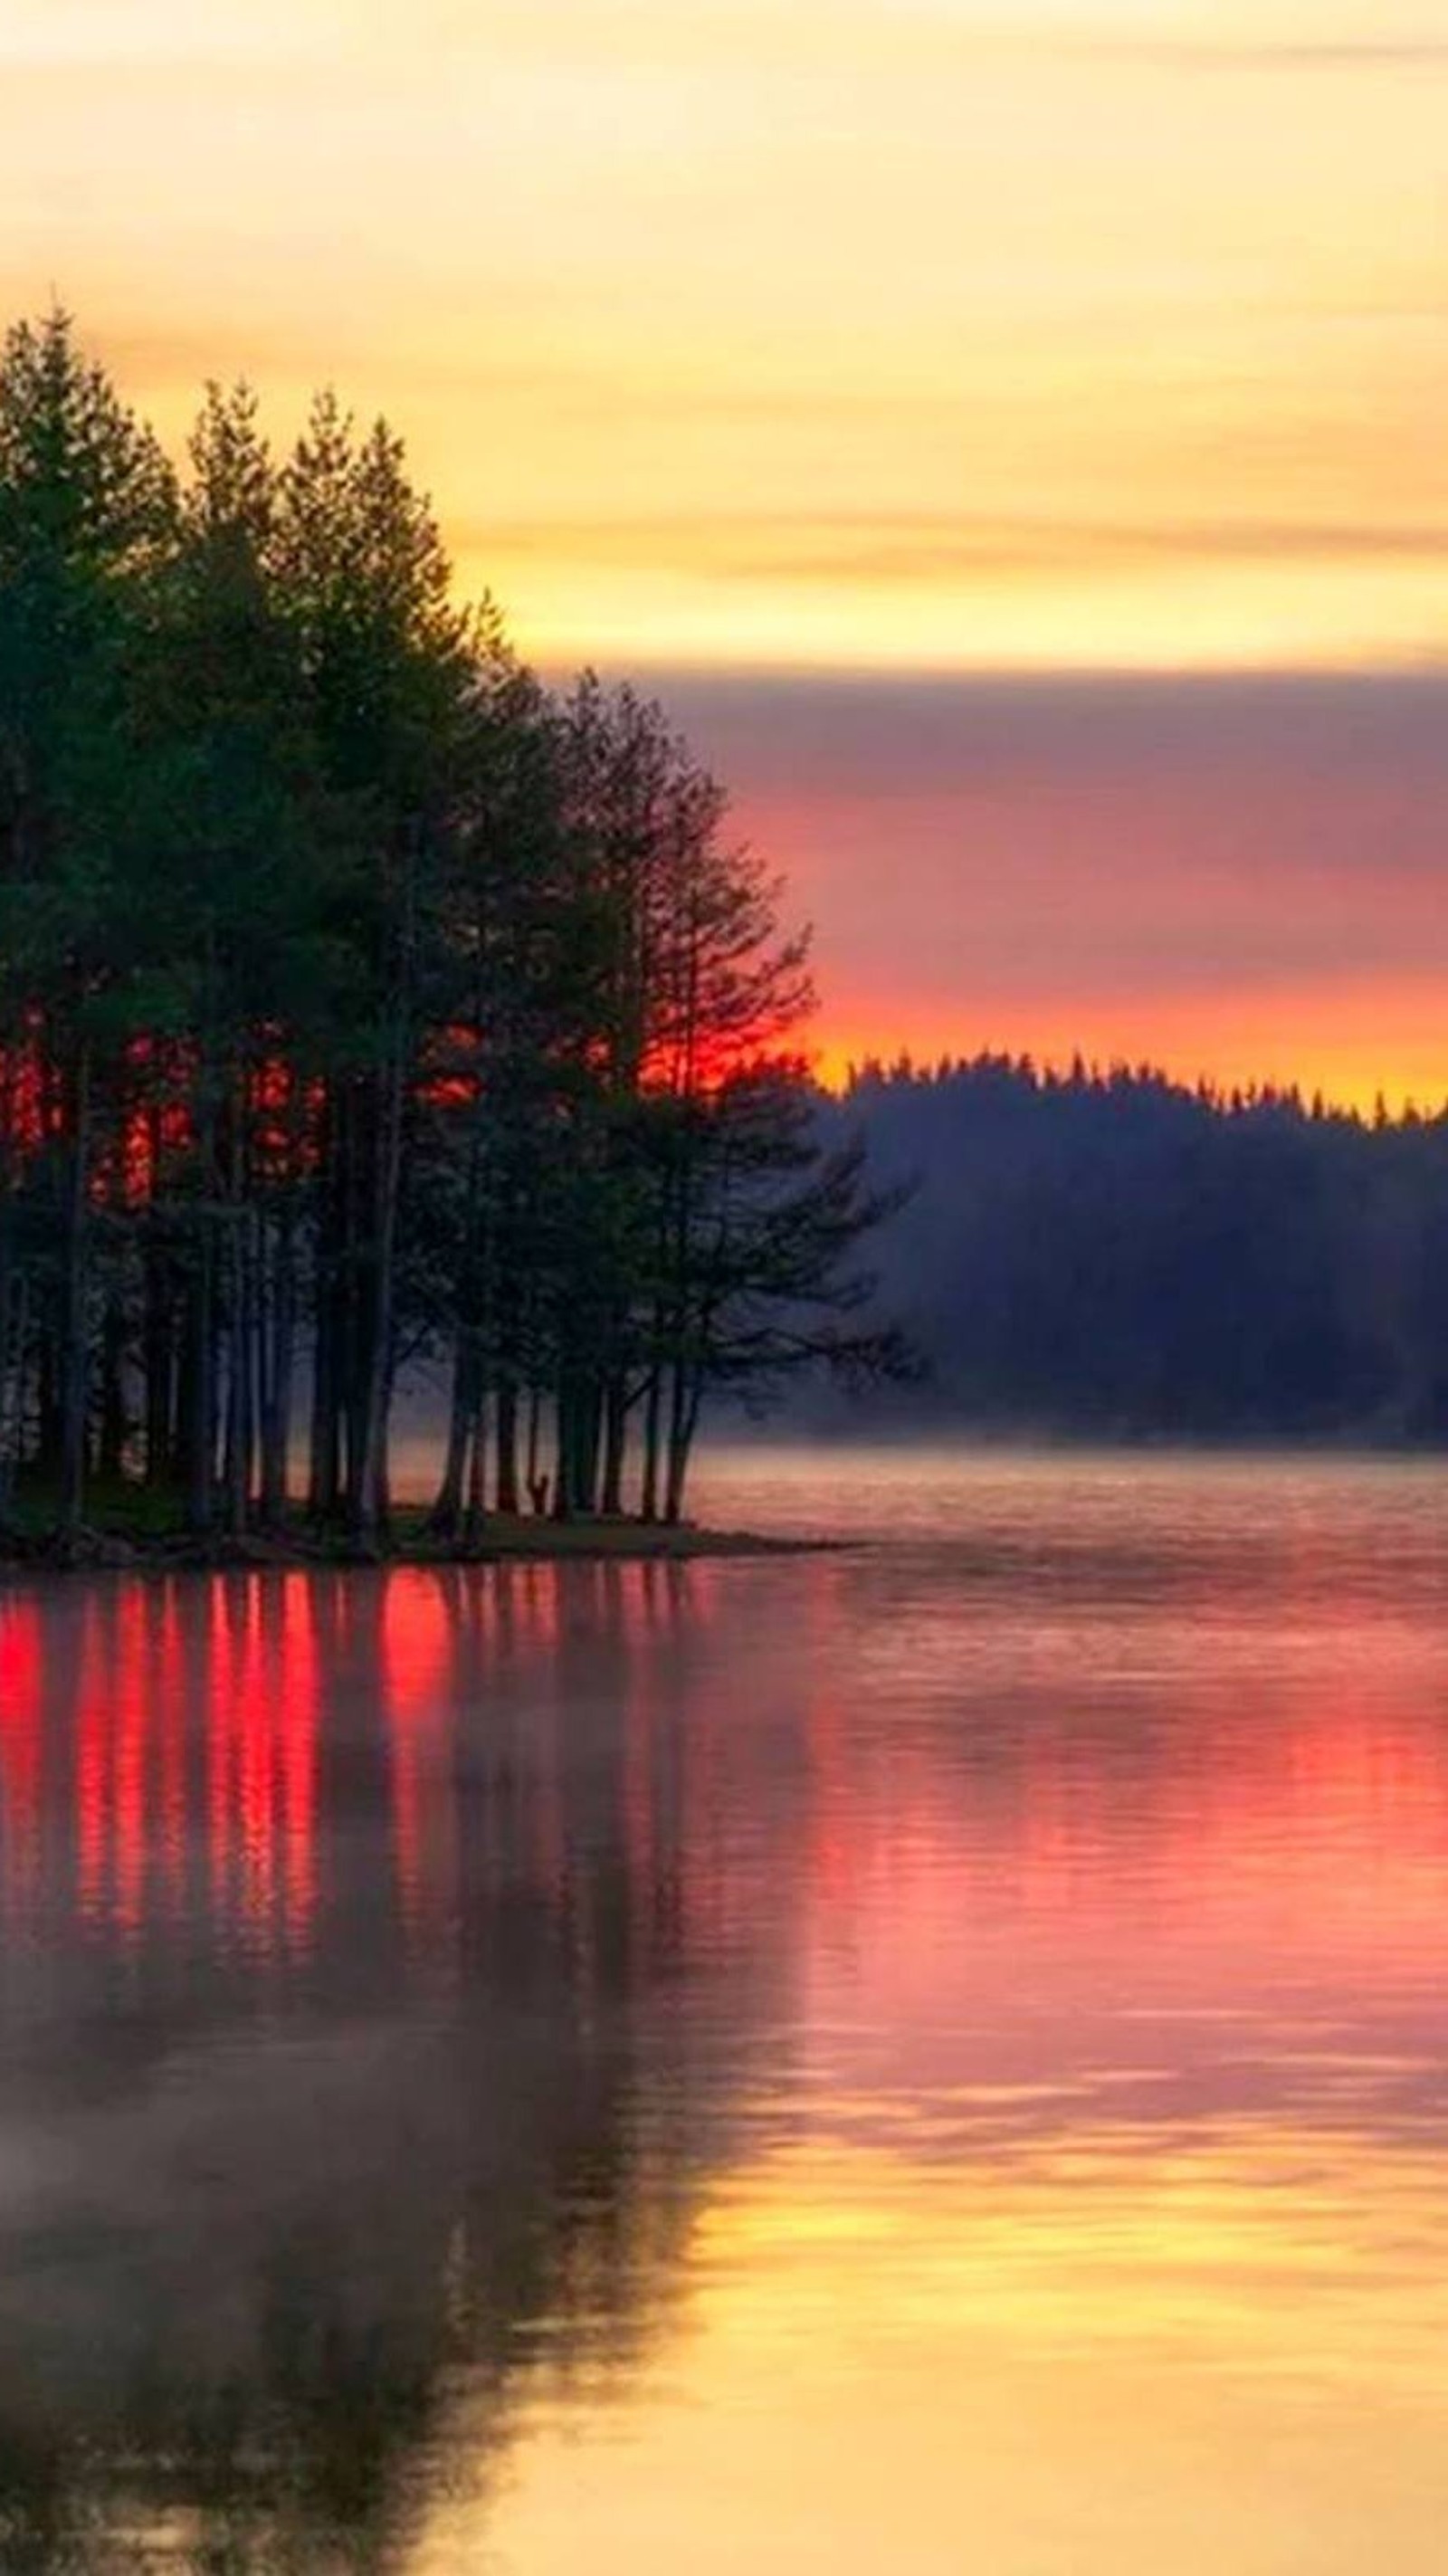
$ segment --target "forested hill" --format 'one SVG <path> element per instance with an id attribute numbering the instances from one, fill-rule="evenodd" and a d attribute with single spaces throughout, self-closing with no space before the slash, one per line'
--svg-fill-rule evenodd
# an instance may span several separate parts
<path id="1" fill-rule="evenodd" d="M 1272 1093 L 1219 1095 L 1183 1088 L 1150 1071 L 1044 1075 L 1028 1064 L 989 1057 L 929 1069 L 865 1067 L 824 1117 L 863 1130 L 874 1180 L 916 1179 L 915 1195 L 874 1247 L 884 1298 L 930 1364 L 928 1383 L 871 1395 L 864 1421 L 943 1422 L 1086 1436 L 1442 1438 L 1448 1431 L 1448 1119 L 1364 1120 Z"/>

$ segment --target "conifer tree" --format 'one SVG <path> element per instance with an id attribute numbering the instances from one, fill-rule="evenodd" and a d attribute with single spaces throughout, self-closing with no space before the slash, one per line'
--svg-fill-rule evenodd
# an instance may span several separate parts
<path id="1" fill-rule="evenodd" d="M 179 478 L 58 314 L 12 331 L 0 356 L 0 1511 L 24 1492 L 75 1543 L 90 1481 L 141 1479 L 200 1535 L 284 1526 L 299 1394 L 310 1381 L 309 1513 L 370 1552 L 388 1533 L 390 1420 L 398 1377 L 422 1367 L 444 1378 L 448 1413 L 436 1532 L 476 1541 L 490 1510 L 679 1517 L 699 1413 L 711 1386 L 770 1382 L 807 1354 L 839 1367 L 870 1355 L 842 1277 L 870 1209 L 848 1156 L 821 1163 L 794 1040 L 811 1002 L 805 942 L 779 930 L 780 887 L 730 836 L 724 795 L 651 701 L 587 675 L 560 701 L 517 661 L 494 608 L 459 609 L 440 532 L 387 425 L 359 434 L 331 394 L 320 395 L 290 456 L 273 461 L 250 389 L 208 387 Z M 837 1319 L 812 1335 L 801 1320 L 813 1303 Z"/>

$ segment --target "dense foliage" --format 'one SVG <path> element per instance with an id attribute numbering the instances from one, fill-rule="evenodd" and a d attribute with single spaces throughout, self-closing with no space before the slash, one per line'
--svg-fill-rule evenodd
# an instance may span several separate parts
<path id="1" fill-rule="evenodd" d="M 931 1364 L 929 1387 L 872 1403 L 873 1417 L 1094 1436 L 1442 1438 L 1448 1431 L 1448 1350 L 1441 1289 L 1448 1255 L 1448 1118 L 1362 1119 L 1287 1095 L 1185 1089 L 1148 1070 L 1044 1074 L 1030 1065 L 987 1056 L 971 1063 L 862 1069 L 837 1117 L 865 1133 L 873 1171 L 886 1181 L 913 1174 L 919 1186 L 881 1242 L 882 1291 Z"/>
<path id="2" fill-rule="evenodd" d="M 459 610 L 439 533 L 386 426 L 363 436 L 325 395 L 286 460 L 272 459 L 249 391 L 210 389 L 179 474 L 56 316 L 11 330 L 0 367 L 0 1511 L 26 1489 L 74 1533 L 93 1478 L 145 1480 L 200 1530 L 272 1524 L 287 1510 L 295 1439 L 306 1419 L 308 1508 L 371 1543 L 387 1524 L 390 1413 L 401 1373 L 430 1366 L 451 1390 L 437 1524 L 448 1535 L 495 1507 L 679 1515 L 699 1409 L 712 1383 L 765 1387 L 806 1360 L 869 1365 L 846 1258 L 869 1213 L 848 1143 L 823 1153 L 790 1042 L 811 1002 L 805 942 L 780 933 L 775 882 L 728 834 L 724 799 L 652 703 L 585 678 L 560 700 L 519 664 L 492 609 Z"/>

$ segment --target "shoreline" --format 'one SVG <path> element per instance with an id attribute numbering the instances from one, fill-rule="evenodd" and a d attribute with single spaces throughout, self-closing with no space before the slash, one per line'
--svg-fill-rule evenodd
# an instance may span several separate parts
<path id="1" fill-rule="evenodd" d="M 683 1563 L 710 1559 L 755 1558 L 835 1552 L 849 1545 L 844 1539 L 766 1534 L 683 1523 L 670 1525 L 599 1519 L 554 1523 L 531 1516 L 491 1516 L 474 1538 L 449 1540 L 428 1533 L 422 1516 L 409 1528 L 405 1512 L 388 1541 L 366 1546 L 336 1531 L 193 1535 L 180 1532 L 89 1525 L 66 1539 L 53 1532 L 9 1533 L 0 1538 L 0 1582 L 42 1573 L 387 1570 L 396 1567 L 484 1566 L 513 1563 Z"/>

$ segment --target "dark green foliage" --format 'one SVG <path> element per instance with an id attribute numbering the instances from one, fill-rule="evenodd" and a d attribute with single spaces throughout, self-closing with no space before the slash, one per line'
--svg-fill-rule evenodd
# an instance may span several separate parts
<path id="1" fill-rule="evenodd" d="M 288 459 L 272 460 L 248 389 L 209 389 L 179 478 L 55 315 L 11 332 L 0 358 L 0 1509 L 45 1507 L 76 1538 L 89 1482 L 140 1479 L 196 1531 L 274 1526 L 291 1509 L 296 1426 L 308 1415 L 307 1508 L 373 1547 L 388 1523 L 390 1414 L 401 1375 L 427 1369 L 449 1389 L 450 1426 L 436 1521 L 450 1535 L 529 1498 L 564 1515 L 624 1509 L 632 1443 L 642 1511 L 677 1518 L 702 1394 L 718 1379 L 767 1381 L 804 1356 L 862 1366 L 883 1346 L 844 1327 L 770 1340 L 758 1318 L 817 1296 L 843 1315 L 840 1269 L 863 1222 L 852 1165 L 816 1166 L 780 1051 L 810 1003 L 803 944 L 777 935 L 778 888 L 726 835 L 725 800 L 652 704 L 587 677 L 559 703 L 517 663 L 493 609 L 457 609 L 439 531 L 384 423 L 362 434 L 325 394 Z M 799 1212 L 788 1258 L 780 1232 L 791 1189 Z"/>
<path id="2" fill-rule="evenodd" d="M 821 1112 L 826 1135 L 839 1119 L 866 1136 L 871 1174 L 918 1183 L 880 1249 L 883 1292 L 933 1366 L 928 1395 L 892 1397 L 878 1418 L 1100 1437 L 1441 1439 L 1448 1427 L 1440 1283 L 1448 1218 L 1448 1124 L 1443 1118 L 1369 1122 L 1275 1093 L 1222 1095 L 1184 1088 L 1146 1070 L 1042 1074 L 1027 1064 L 984 1058 L 927 1069 L 865 1069 L 842 1104 Z"/>

